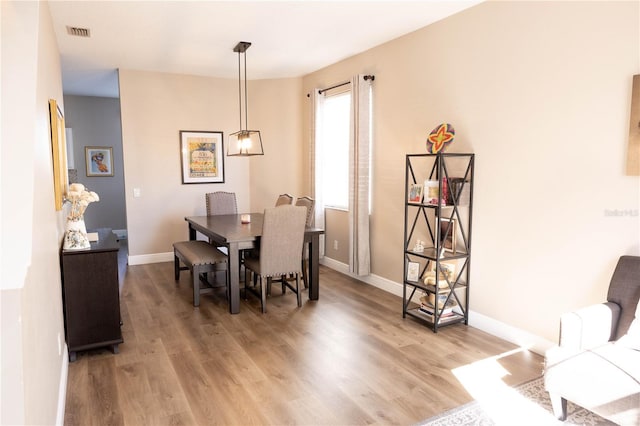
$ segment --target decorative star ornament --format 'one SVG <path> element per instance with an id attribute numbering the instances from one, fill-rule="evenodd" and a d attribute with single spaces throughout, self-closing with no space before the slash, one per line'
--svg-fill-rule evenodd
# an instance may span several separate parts
<path id="1" fill-rule="evenodd" d="M 453 141 L 455 135 L 455 131 L 452 125 L 448 123 L 443 123 L 430 132 L 427 141 L 427 153 L 435 154 L 441 151 L 444 152 L 445 148 Z"/>

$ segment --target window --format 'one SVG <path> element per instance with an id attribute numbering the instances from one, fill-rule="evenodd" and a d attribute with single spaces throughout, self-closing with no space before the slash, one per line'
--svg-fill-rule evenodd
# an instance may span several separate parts
<path id="1" fill-rule="evenodd" d="M 349 140 L 351 95 L 349 91 L 326 96 L 323 105 L 321 129 L 322 139 L 319 144 L 322 148 L 322 167 L 324 171 L 322 186 L 324 206 L 338 208 L 347 210 L 349 197 Z"/>

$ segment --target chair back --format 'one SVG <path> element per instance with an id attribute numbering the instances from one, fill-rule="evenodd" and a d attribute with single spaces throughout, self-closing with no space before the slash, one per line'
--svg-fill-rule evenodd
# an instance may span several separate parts
<path id="1" fill-rule="evenodd" d="M 315 200 L 307 196 L 297 198 L 295 205 L 298 206 L 302 206 L 307 208 L 306 226 L 311 227 L 314 221 L 314 212 Z"/>
<path id="2" fill-rule="evenodd" d="M 220 191 L 206 194 L 206 206 L 207 216 L 237 214 L 236 193 Z"/>
<path id="3" fill-rule="evenodd" d="M 626 334 L 635 316 L 636 308 L 639 302 L 640 296 L 640 257 L 636 256 L 621 256 L 614 271 L 610 284 L 607 296 L 607 301 L 616 303 L 620 306 L 621 310 L 614 341 Z"/>
<path id="4" fill-rule="evenodd" d="M 291 194 L 282 194 L 278 197 L 275 205 L 276 207 L 284 205 L 291 205 L 293 202 L 293 196 L 289 195 Z"/>
<path id="5" fill-rule="evenodd" d="M 306 214 L 306 209 L 300 206 L 284 205 L 265 209 L 262 234 L 260 241 L 260 272 L 262 276 L 280 276 L 290 273 L 301 273 L 302 250 L 304 238 Z"/>

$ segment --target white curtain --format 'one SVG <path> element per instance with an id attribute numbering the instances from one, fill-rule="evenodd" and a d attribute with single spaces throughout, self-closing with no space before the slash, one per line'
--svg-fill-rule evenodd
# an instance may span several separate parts
<path id="1" fill-rule="evenodd" d="M 314 215 L 315 226 L 320 228 L 325 229 L 324 207 L 324 203 L 322 195 L 322 184 L 323 178 L 322 155 L 317 150 L 319 148 L 317 144 L 321 139 L 321 133 L 322 127 L 317 124 L 322 122 L 322 119 L 324 97 L 320 93 L 319 89 L 315 89 L 311 94 L 310 141 L 309 158 L 310 170 L 310 180 L 312 192 L 312 196 L 315 200 Z M 323 258 L 325 249 L 324 235 L 320 235 L 319 247 L 320 247 L 319 255 Z"/>
<path id="2" fill-rule="evenodd" d="M 362 75 L 355 75 L 351 81 L 351 114 L 349 159 L 350 163 L 349 172 L 349 213 L 348 217 L 349 225 L 349 271 L 355 275 L 362 276 L 370 274 L 369 214 L 370 174 L 370 149 L 371 127 L 371 80 Z"/>

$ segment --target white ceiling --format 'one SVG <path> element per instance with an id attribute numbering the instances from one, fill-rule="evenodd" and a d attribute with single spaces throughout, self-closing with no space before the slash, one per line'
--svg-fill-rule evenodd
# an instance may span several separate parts
<path id="1" fill-rule="evenodd" d="M 132 1 L 67 1 L 53 0 L 49 3 L 61 57 L 64 94 L 118 97 L 117 68 L 232 78 L 238 78 L 238 54 L 232 50 L 240 40 L 253 43 L 246 53 L 248 79 L 299 77 L 430 24 L 481 2 L 483 0 L 343 1 L 298 0 L 294 1 Z M 89 28 L 91 36 L 87 38 L 67 35 L 67 26 Z"/>

